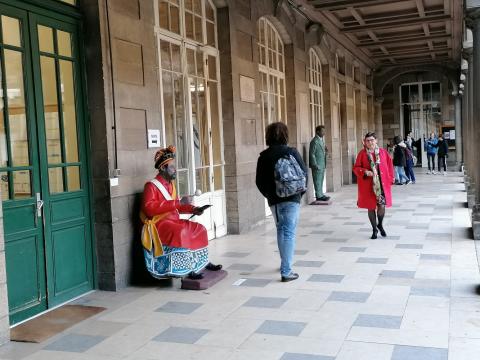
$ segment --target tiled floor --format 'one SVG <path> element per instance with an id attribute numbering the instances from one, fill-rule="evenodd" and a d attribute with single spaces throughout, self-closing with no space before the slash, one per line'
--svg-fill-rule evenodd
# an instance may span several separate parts
<path id="1" fill-rule="evenodd" d="M 270 218 L 266 224 L 245 235 L 225 237 L 211 242 L 211 257 L 214 262 L 223 263 L 229 274 L 226 279 L 206 291 L 183 291 L 177 279 L 169 286 L 133 287 L 114 293 L 97 291 L 83 297 L 77 303 L 108 307 L 106 311 L 73 327 L 41 344 L 11 343 L 0 348 L 0 359 L 147 360 L 151 359 L 270 360 L 471 360 L 480 358 L 480 297 L 478 293 L 480 281 L 475 242 L 469 238 L 469 215 L 465 205 L 466 195 L 459 173 L 446 176 L 420 175 L 416 185 L 394 187 L 394 207 L 388 210 L 384 225 L 389 237 L 371 240 L 366 212 L 355 207 L 356 188 L 352 185 L 332 194 L 332 206 L 308 206 L 302 208 L 295 259 L 295 270 L 301 275 L 297 281 L 281 283 L 273 222 Z"/>

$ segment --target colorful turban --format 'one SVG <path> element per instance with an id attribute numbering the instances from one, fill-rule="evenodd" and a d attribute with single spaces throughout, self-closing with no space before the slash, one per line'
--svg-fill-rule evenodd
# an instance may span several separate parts
<path id="1" fill-rule="evenodd" d="M 154 160 L 155 162 L 155 168 L 158 169 L 165 164 L 175 159 L 175 154 L 176 150 L 175 146 L 171 145 L 166 148 L 162 149 L 159 149 L 155 154 Z"/>

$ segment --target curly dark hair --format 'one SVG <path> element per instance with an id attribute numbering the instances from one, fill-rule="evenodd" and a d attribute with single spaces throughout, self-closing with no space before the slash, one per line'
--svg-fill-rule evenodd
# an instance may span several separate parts
<path id="1" fill-rule="evenodd" d="M 376 139 L 377 137 L 375 133 L 376 132 L 367 132 L 364 137 L 364 139 L 368 138 L 369 137 L 374 137 Z"/>
<path id="2" fill-rule="evenodd" d="M 286 145 L 288 142 L 288 128 L 284 123 L 280 122 L 276 122 L 267 126 L 265 136 L 266 144 L 267 146 L 278 145 Z"/>

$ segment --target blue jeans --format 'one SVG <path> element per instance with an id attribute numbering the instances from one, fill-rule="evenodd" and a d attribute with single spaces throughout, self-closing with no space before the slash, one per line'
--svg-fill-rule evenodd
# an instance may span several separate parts
<path id="1" fill-rule="evenodd" d="M 407 159 L 405 170 L 407 177 L 413 182 L 417 181 L 416 180 L 413 168 L 413 160 L 411 159 Z"/>
<path id="2" fill-rule="evenodd" d="M 292 271 L 292 265 L 294 254 L 296 239 L 296 231 L 299 215 L 300 204 L 295 202 L 283 202 L 270 207 L 276 224 L 277 232 L 277 240 L 281 261 L 281 266 L 280 268 L 281 276 L 288 276 Z"/>
<path id="3" fill-rule="evenodd" d="M 395 175 L 396 179 L 395 179 L 398 183 L 402 183 L 403 181 L 401 180 L 405 179 L 405 181 L 409 181 L 408 177 L 405 175 L 404 168 L 403 166 L 395 166 Z"/>

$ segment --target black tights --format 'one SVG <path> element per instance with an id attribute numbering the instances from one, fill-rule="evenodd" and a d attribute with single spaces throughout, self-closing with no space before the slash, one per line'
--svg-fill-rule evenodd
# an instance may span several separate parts
<path id="1" fill-rule="evenodd" d="M 383 221 L 385 213 L 385 205 L 379 205 L 378 204 L 376 212 L 375 210 L 368 210 L 368 216 L 374 233 L 377 232 L 377 228 L 382 228 L 383 226 Z M 377 217 L 378 219 L 378 225 L 377 222 Z"/>

